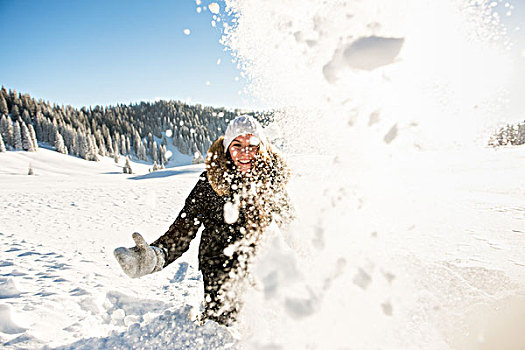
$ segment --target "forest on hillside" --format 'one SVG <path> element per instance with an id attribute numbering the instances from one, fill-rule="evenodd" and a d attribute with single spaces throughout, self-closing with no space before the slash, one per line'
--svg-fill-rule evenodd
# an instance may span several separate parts
<path id="1" fill-rule="evenodd" d="M 525 144 L 525 121 L 515 124 L 508 124 L 505 126 L 498 129 L 492 136 L 489 141 L 489 145 L 496 147 L 498 146 L 515 145 L 521 145 Z"/>
<path id="2" fill-rule="evenodd" d="M 0 91 L 0 152 L 11 150 L 36 151 L 41 143 L 50 146 L 58 152 L 75 156 L 88 160 L 95 161 L 101 156 L 109 156 L 117 158 L 121 155 L 133 160 L 149 162 L 162 168 L 167 161 L 167 144 L 168 140 L 183 154 L 194 156 L 194 162 L 201 162 L 212 142 L 223 134 L 229 121 L 241 113 L 239 110 L 227 110 L 223 108 L 204 107 L 198 104 L 192 105 L 177 101 L 142 102 L 128 105 L 84 107 L 79 109 L 68 106 L 54 104 L 19 93 L 15 90 L 7 90 L 3 85 Z M 513 125 L 509 124 L 494 132 L 488 143 L 491 146 L 518 145 L 525 144 L 525 122 Z M 271 120 L 272 113 L 256 115 L 250 112 L 265 125 Z"/>
<path id="3" fill-rule="evenodd" d="M 144 102 L 126 105 L 85 107 L 79 109 L 69 106 L 59 105 L 36 99 L 27 94 L 22 94 L 14 90 L 7 90 L 3 85 L 0 91 L 0 151 L 13 150 L 36 151 L 40 142 L 51 146 L 58 152 L 94 161 L 98 160 L 98 156 L 125 156 L 131 159 L 155 163 L 162 167 L 166 162 L 167 136 L 182 154 L 193 155 L 197 160 L 205 155 L 212 142 L 219 136 L 223 134 L 229 120 L 240 114 L 239 110 L 227 110 L 223 108 L 204 107 L 198 104 L 191 105 L 178 101 L 170 101 Z"/>

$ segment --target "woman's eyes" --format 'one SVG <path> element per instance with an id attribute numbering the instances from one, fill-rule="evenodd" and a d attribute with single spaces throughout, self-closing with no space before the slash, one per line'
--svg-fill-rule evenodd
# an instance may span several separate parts
<path id="1" fill-rule="evenodd" d="M 239 150 L 239 151 L 243 149 L 247 149 L 249 151 L 254 151 L 258 149 L 258 146 L 251 146 L 243 147 L 240 145 L 234 145 L 236 144 L 232 145 L 232 148 L 236 149 L 234 150 Z"/>

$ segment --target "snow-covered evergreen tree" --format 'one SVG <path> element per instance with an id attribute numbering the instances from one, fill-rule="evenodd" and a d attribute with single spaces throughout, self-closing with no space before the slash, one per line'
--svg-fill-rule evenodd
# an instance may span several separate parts
<path id="1" fill-rule="evenodd" d="M 22 121 L 27 124 L 26 125 L 31 123 L 31 118 L 29 113 L 27 109 L 24 109 L 21 115 Z"/>
<path id="2" fill-rule="evenodd" d="M 165 165 L 167 162 L 167 150 L 166 145 L 161 145 L 159 155 L 160 163 L 161 167 Z"/>
<path id="3" fill-rule="evenodd" d="M 125 165 L 123 169 L 123 173 L 129 174 L 133 174 L 132 167 L 131 169 L 130 160 L 128 156 L 126 159 Z"/>
<path id="4" fill-rule="evenodd" d="M 148 160 L 147 156 L 147 152 L 146 147 L 144 144 L 145 143 L 140 142 L 139 147 L 139 149 L 137 155 L 139 159 L 143 161 L 147 161 Z"/>
<path id="5" fill-rule="evenodd" d="M 86 137 L 87 142 L 88 146 L 88 152 L 86 155 L 85 159 L 89 160 L 90 161 L 99 161 L 98 156 L 97 158 L 98 149 L 96 145 L 96 141 L 94 136 L 92 134 L 88 134 Z"/>
<path id="6" fill-rule="evenodd" d="M 18 106 L 15 104 L 13 104 L 11 108 L 10 115 L 11 113 L 11 118 L 14 120 L 18 120 L 20 116 L 20 114 Z"/>
<path id="7" fill-rule="evenodd" d="M 55 138 L 54 140 L 55 134 L 55 130 L 58 129 L 58 124 L 55 118 L 47 125 L 47 142 L 52 145 L 55 143 Z"/>
<path id="8" fill-rule="evenodd" d="M 2 134 L 0 132 L 0 153 L 2 152 L 6 152 L 6 148 L 4 143 L 3 140 Z"/>
<path id="9" fill-rule="evenodd" d="M 42 120 L 41 118 L 38 128 L 37 126 L 37 137 L 39 141 L 47 143 L 49 142 L 49 129 L 52 125 L 51 121 L 47 118 L 42 116 Z"/>
<path id="10" fill-rule="evenodd" d="M 24 151 L 28 151 L 33 152 L 37 150 L 34 147 L 33 142 L 30 135 L 29 130 L 25 122 L 22 120 L 20 123 L 21 128 L 20 132 L 21 136 L 22 148 Z"/>
<path id="11" fill-rule="evenodd" d="M 139 135 L 137 130 L 133 130 L 133 136 L 132 140 L 134 152 L 136 156 L 140 159 L 139 151 L 140 149 L 141 140 L 140 135 Z"/>
<path id="12" fill-rule="evenodd" d="M 116 138 L 114 138 L 113 141 L 112 146 L 113 144 L 113 153 L 118 155 L 119 153 L 120 155 L 119 145 L 118 147 L 119 143 L 120 142 L 116 142 Z"/>
<path id="13" fill-rule="evenodd" d="M 196 143 L 195 140 L 192 144 L 191 149 L 191 153 L 194 154 L 197 152 L 199 152 L 200 153 Z"/>
<path id="14" fill-rule="evenodd" d="M 128 154 L 127 152 L 126 143 L 126 139 L 124 135 L 120 135 L 120 143 L 119 145 L 120 151 L 122 155 L 126 155 Z"/>
<path id="15" fill-rule="evenodd" d="M 197 164 L 204 163 L 204 159 L 200 151 L 196 151 L 193 156 L 192 163 L 193 164 Z"/>
<path id="16" fill-rule="evenodd" d="M 151 148 L 151 152 L 150 154 L 152 158 L 152 161 L 156 162 L 157 160 L 158 162 L 158 147 L 156 141 L 154 141 L 152 146 Z"/>
<path id="17" fill-rule="evenodd" d="M 13 130 L 13 147 L 18 150 L 23 150 L 22 138 L 21 134 L 21 130 L 20 125 L 18 120 L 14 123 Z"/>
<path id="18" fill-rule="evenodd" d="M 89 158 L 88 157 L 89 151 L 89 145 L 86 136 L 81 131 L 77 131 L 76 138 L 75 142 L 76 146 L 75 154 L 79 157 L 85 159 Z"/>
<path id="19" fill-rule="evenodd" d="M 180 135 L 175 133 L 173 135 L 172 145 L 178 148 L 179 148 L 180 142 Z"/>
<path id="20" fill-rule="evenodd" d="M 9 114 L 9 110 L 5 99 L 3 95 L 4 94 L 0 94 L 0 114 L 5 114 L 5 115 Z"/>
<path id="21" fill-rule="evenodd" d="M 184 154 L 188 154 L 189 152 L 189 148 L 187 144 L 186 140 L 185 140 L 181 138 L 178 148 L 181 153 Z"/>
<path id="22" fill-rule="evenodd" d="M 45 118 L 40 110 L 36 113 L 35 120 L 35 129 L 37 140 L 44 142 L 43 137 L 44 139 L 43 127 L 44 121 L 45 123 Z"/>
<path id="23" fill-rule="evenodd" d="M 62 136 L 57 129 L 56 132 L 54 139 L 55 137 L 55 142 L 54 146 L 57 152 L 64 154 L 68 154 L 68 151 L 66 147 Z"/>
<path id="24" fill-rule="evenodd" d="M 29 124 L 28 127 L 31 140 L 33 147 L 35 151 L 38 150 L 38 143 L 35 130 L 32 124 Z"/>
<path id="25" fill-rule="evenodd" d="M 71 126 L 67 125 L 68 126 L 61 126 L 60 129 L 59 133 L 63 138 L 64 143 L 68 154 L 75 155 L 76 145 L 75 146 L 76 134 L 74 130 L 73 130 Z"/>
<path id="26" fill-rule="evenodd" d="M 2 136 L 6 147 L 12 146 L 13 127 L 12 122 L 9 116 L 3 114 L 0 118 L 0 133 Z"/>
<path id="27" fill-rule="evenodd" d="M 104 131 L 104 127 L 103 130 L 104 137 L 106 141 L 106 148 L 108 152 L 108 155 L 112 155 L 115 153 L 111 136 L 109 135 L 109 131 L 105 132 Z M 107 131 L 107 128 L 106 129 Z"/>
<path id="28" fill-rule="evenodd" d="M 131 155 L 131 144 L 129 135 L 126 135 L 125 138 L 125 147 L 126 153 L 127 155 Z"/>

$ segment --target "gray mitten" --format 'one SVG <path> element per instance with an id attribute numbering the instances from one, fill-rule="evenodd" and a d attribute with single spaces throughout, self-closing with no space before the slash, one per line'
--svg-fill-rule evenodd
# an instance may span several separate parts
<path id="1" fill-rule="evenodd" d="M 164 252 L 160 248 L 148 245 L 144 239 L 139 233 L 135 232 L 132 237 L 136 244 L 136 246 L 131 248 L 119 247 L 114 250 L 114 255 L 124 272 L 131 278 L 137 278 L 160 270 L 163 268 L 165 261 L 165 257 Z"/>

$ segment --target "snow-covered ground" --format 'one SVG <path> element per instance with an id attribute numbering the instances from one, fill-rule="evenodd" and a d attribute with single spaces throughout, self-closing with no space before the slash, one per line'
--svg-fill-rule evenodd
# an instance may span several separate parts
<path id="1" fill-rule="evenodd" d="M 331 157 L 296 155 L 289 159 L 296 172 L 291 189 L 302 222 L 292 229 L 285 248 L 271 241 L 262 259 L 266 264 L 258 267 L 259 290 L 248 294 L 246 322 L 248 329 L 237 346 L 260 348 L 272 345 L 276 348 L 320 348 L 357 344 L 367 348 L 372 344 L 395 345 L 401 348 L 416 348 L 413 342 L 394 338 L 408 332 L 418 343 L 437 348 L 478 348 L 480 335 L 490 338 L 490 332 L 478 330 L 498 326 L 489 321 L 504 317 L 522 317 L 512 322 L 523 322 L 523 300 L 519 299 L 525 285 L 525 156 L 523 147 L 501 149 L 482 149 L 472 152 L 455 151 L 457 158 L 435 163 L 435 152 L 414 153 L 410 159 L 398 159 L 389 171 L 389 180 L 376 189 L 384 208 L 371 195 L 361 204 L 357 194 L 347 187 L 348 192 L 326 193 L 323 184 L 305 191 L 304 186 L 316 181 L 329 185 Z M 23 349 L 50 348 L 226 348 L 234 342 L 228 331 L 211 323 L 199 328 L 186 318 L 188 305 L 197 305 L 202 295 L 201 278 L 196 268 L 196 243 L 182 258 L 160 273 L 133 280 L 123 275 L 111 253 L 116 246 L 132 246 L 131 233 L 138 230 L 150 242 L 167 230 L 204 167 L 195 165 L 173 168 L 149 174 L 146 166 L 134 165 L 135 175 L 121 174 L 121 165 L 106 157 L 99 162 L 89 162 L 41 148 L 37 153 L 9 152 L 0 154 L 0 341 L 4 348 Z M 322 250 L 338 238 L 320 218 L 330 222 L 332 217 L 343 216 L 355 209 L 336 205 L 338 200 L 354 197 L 362 216 L 379 222 L 369 222 L 363 235 L 354 238 L 359 247 L 345 245 L 353 239 L 342 240 L 341 251 L 326 256 Z M 399 333 L 385 335 L 389 340 L 368 338 L 364 343 L 362 334 L 387 327 Z M 313 330 L 314 334 L 298 337 L 301 329 Z M 26 175 L 29 161 L 36 175 Z M 412 221 L 411 227 L 403 227 L 408 216 Z M 377 227 L 391 227 L 388 231 L 373 231 Z M 524 338 L 521 334 L 505 329 L 508 333 Z M 469 315 L 482 314 L 471 322 Z M 334 324 L 325 316 L 333 313 Z M 391 203 L 402 198 L 397 208 Z M 322 216 L 311 213 L 326 210 Z M 306 236 L 297 237 L 301 229 Z M 321 203 L 311 204 L 316 197 Z M 345 318 L 339 310 L 349 313 Z"/>
<path id="2" fill-rule="evenodd" d="M 139 280 L 131 280 L 122 273 L 113 257 L 112 250 L 119 246 L 132 246 L 131 233 L 138 230 L 150 241 L 167 230 L 203 168 L 203 165 L 186 166 L 149 173 L 147 165 L 133 164 L 135 175 L 122 174 L 123 158 L 118 165 L 109 157 L 97 162 L 90 162 L 42 148 L 37 153 L 9 152 L 0 154 L 1 209 L 0 214 L 0 342 L 4 347 L 33 348 L 64 346 L 92 348 L 105 347 L 89 341 L 77 341 L 88 338 L 108 336 L 112 331 L 121 332 L 134 324 L 161 323 L 175 333 L 181 345 L 189 339 L 188 348 L 193 348 L 194 334 L 206 334 L 206 330 L 191 330 L 192 338 L 181 338 L 181 331 L 187 328 L 186 320 L 175 316 L 189 303 L 202 296 L 200 276 L 195 269 L 196 252 L 194 246 L 188 254 L 165 273 L 153 275 Z M 129 339 L 119 338 L 117 343 L 124 348 L 129 344 L 139 344 L 130 330 Z M 203 336 L 196 339 L 204 344 L 217 343 L 217 337 L 209 341 Z M 29 162 L 34 170 L 35 176 L 27 176 Z M 166 345 L 166 337 L 157 339 Z M 155 347 L 153 338 L 148 346 Z"/>
<path id="3" fill-rule="evenodd" d="M 135 175 L 123 175 L 121 166 L 108 159 L 93 163 L 41 149 L 37 153 L 0 152 L 0 344 L 8 348 L 213 348 L 240 347 L 260 349 L 523 349 L 525 336 L 520 327 L 525 321 L 525 147 L 487 149 L 488 134 L 500 123 L 522 119 L 523 101 L 511 101 L 520 108 L 509 108 L 508 80 L 512 73 L 504 31 L 493 12 L 495 2 L 465 0 L 403 1 L 371 0 L 366 2 L 301 0 L 228 0 L 239 17 L 223 39 L 251 80 L 250 92 L 277 109 L 275 123 L 294 173 L 289 189 L 298 213 L 297 221 L 282 231 L 270 226 L 254 268 L 254 288 L 249 289 L 235 342 L 228 330 L 211 323 L 199 328 L 185 318 L 189 305 L 197 305 L 202 296 L 201 279 L 196 267 L 196 241 L 182 258 L 161 272 L 136 280 L 126 278 L 111 255 L 115 246 L 132 246 L 131 233 L 138 230 L 150 242 L 168 229 L 202 170 L 202 165 L 188 165 L 148 174 L 148 165 L 132 164 Z M 26 175 L 31 162 L 35 176 Z"/>

